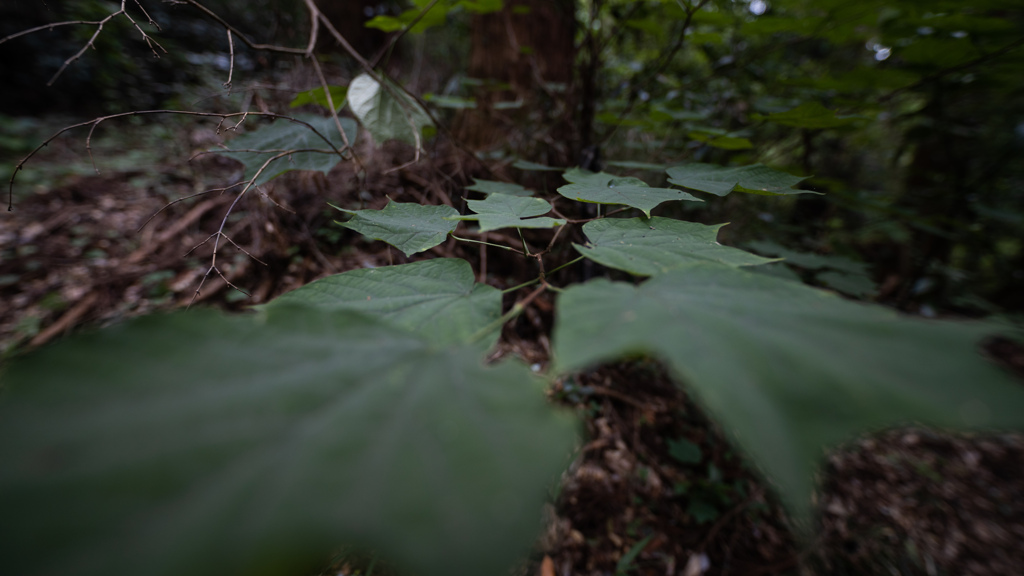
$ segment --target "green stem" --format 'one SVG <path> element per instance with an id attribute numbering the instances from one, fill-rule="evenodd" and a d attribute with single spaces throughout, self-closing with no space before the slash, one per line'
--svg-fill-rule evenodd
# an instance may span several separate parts
<path id="1" fill-rule="evenodd" d="M 521 228 L 517 228 L 520 237 L 523 244 L 524 254 L 528 256 L 531 255 L 524 237 Z"/>
<path id="2" fill-rule="evenodd" d="M 502 290 L 502 294 L 513 292 L 525 287 L 535 284 L 541 281 L 542 277 L 537 278 L 504 290 Z M 575 259 L 561 265 L 553 269 L 549 272 L 545 273 L 545 277 L 548 275 L 574 264 L 584 259 L 584 256 L 580 256 Z M 560 292 L 564 290 L 548 284 L 546 286 L 556 292 Z"/>
<path id="3" fill-rule="evenodd" d="M 477 342 L 488 336 L 493 331 L 502 327 L 505 323 L 521 314 L 526 307 L 541 293 L 548 288 L 547 284 L 539 287 L 522 300 L 514 304 L 510 310 L 494 321 L 490 323 L 471 336 L 467 343 L 472 344 Z"/>
<path id="4" fill-rule="evenodd" d="M 579 256 L 577 258 L 557 267 L 546 273 L 546 275 L 552 274 L 560 270 L 576 263 L 584 259 L 584 256 Z"/>
<path id="5" fill-rule="evenodd" d="M 511 251 L 522 254 L 524 254 L 520 251 L 510 247 L 487 242 L 483 241 L 464 238 L 458 237 L 451 233 L 451 237 L 459 241 L 469 242 L 474 243 L 482 244 L 506 250 Z"/>
<path id="6" fill-rule="evenodd" d="M 539 276 L 538 278 L 504 290 L 502 290 L 502 294 L 506 294 L 512 292 L 514 292 L 522 288 L 538 283 L 540 280 Z"/>

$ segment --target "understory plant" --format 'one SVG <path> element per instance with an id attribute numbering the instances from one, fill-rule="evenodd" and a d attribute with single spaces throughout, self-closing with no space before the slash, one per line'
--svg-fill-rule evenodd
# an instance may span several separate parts
<path id="1" fill-rule="evenodd" d="M 772 484 L 798 526 L 810 527 L 814 474 L 824 450 L 865 432 L 909 423 L 955 428 L 1024 428 L 1024 392 L 1011 376 L 979 354 L 979 342 L 1001 330 L 995 323 L 921 320 L 762 271 L 778 260 L 717 243 L 720 227 L 652 214 L 661 205 L 715 201 L 730 194 L 800 195 L 803 178 L 759 164 L 680 163 L 664 170 L 671 187 L 656 187 L 634 177 L 523 162 L 522 171 L 545 171 L 564 180 L 555 191 L 561 202 L 596 205 L 607 212 L 577 220 L 553 209 L 553 196 L 509 182 L 478 180 L 467 188 L 465 213 L 450 206 L 391 202 L 379 211 L 339 205 L 339 224 L 417 258 L 413 263 L 353 270 L 320 279 L 241 315 L 203 309 L 143 317 L 77 336 L 14 359 L 3 371 L 0 417 L 0 573 L 16 575 L 294 575 L 313 570 L 340 545 L 366 546 L 411 575 L 502 574 L 521 558 L 539 533 L 541 505 L 551 494 L 579 442 L 577 417 L 548 403 L 544 391 L 553 382 L 613 361 L 648 356 L 663 362 Z M 375 141 L 404 140 L 422 153 L 425 127 L 436 124 L 426 107 L 380 71 L 369 67 L 345 88 L 326 86 L 298 96 L 297 103 L 322 103 L 326 115 L 268 115 L 273 121 L 228 141 L 222 153 L 242 161 L 246 170 L 237 198 L 288 170 L 328 170 L 352 157 L 358 122 Z M 468 241 L 463 230 L 499 231 L 522 242 L 491 244 L 526 260 L 536 276 L 504 291 L 477 281 L 470 261 L 427 256 L 450 237 Z M 513 358 L 485 363 L 502 330 L 547 290 L 556 293 L 550 364 L 544 371 Z M 553 273 L 582 265 L 585 259 L 614 272 L 590 280 L 554 285 Z M 786 117 L 798 125 L 837 119 L 834 113 L 805 106 Z M 419 3 L 395 29 L 413 28 L 436 3 Z M 219 273 L 216 254 L 231 242 L 220 228 L 211 238 L 213 254 L 208 276 Z M 244 113 L 208 114 L 243 131 Z M 531 245 L 522 230 L 546 230 L 546 249 Z M 494 9 L 485 3 L 443 2 L 443 8 Z M 337 116 L 343 100 L 356 120 Z M 503 309 L 503 293 L 518 298 Z M 314 23 L 320 13 L 307 1 Z"/>

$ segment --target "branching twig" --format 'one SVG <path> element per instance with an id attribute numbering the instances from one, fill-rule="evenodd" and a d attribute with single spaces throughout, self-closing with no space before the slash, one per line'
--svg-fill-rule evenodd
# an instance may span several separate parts
<path id="1" fill-rule="evenodd" d="M 79 59 L 89 49 L 94 47 L 95 42 L 106 24 L 115 18 L 122 15 L 137 29 L 155 57 L 159 58 L 160 54 L 157 49 L 166 54 L 167 50 L 144 31 L 136 21 L 126 10 L 126 0 L 122 0 L 118 10 L 97 21 L 86 21 L 82 20 L 58 22 L 32 28 L 10 35 L 0 39 L 0 44 L 16 38 L 44 30 L 51 30 L 59 26 L 76 25 L 85 25 L 96 26 L 94 33 L 80 50 L 65 60 L 57 71 L 46 84 L 51 87 L 57 79 L 71 64 Z M 148 22 L 159 30 L 159 26 L 149 15 L 139 3 L 135 0 L 135 4 L 145 16 Z"/>
<path id="2" fill-rule="evenodd" d="M 178 203 L 194 198 L 215 192 L 224 192 L 242 184 L 241 182 L 222 188 L 216 188 L 200 192 L 179 198 L 169 202 L 155 212 L 140 225 L 136 232 L 136 233 L 140 232 L 158 215 L 168 208 Z"/>
<path id="3" fill-rule="evenodd" d="M 248 296 L 249 294 L 231 283 L 217 266 L 217 258 L 220 247 L 220 242 L 222 238 L 238 247 L 236 243 L 227 236 L 224 231 L 229 217 L 238 203 L 248 190 L 255 187 L 255 183 L 272 162 L 290 154 L 290 151 L 278 154 L 266 160 L 248 181 L 229 206 L 224 215 L 217 231 L 201 243 L 191 249 L 190 253 L 213 239 L 213 247 L 210 266 L 200 282 L 188 306 L 192 305 L 199 296 L 202 288 L 211 273 L 216 272 L 225 282 L 229 286 Z M 244 250 L 242 251 L 262 264 L 262 262 Z"/>
<path id="4" fill-rule="evenodd" d="M 306 49 L 302 48 L 295 48 L 266 44 L 256 43 L 213 11 L 194 0 L 169 0 L 169 4 L 184 4 L 193 6 L 215 21 L 235 36 L 237 37 L 251 49 L 289 54 L 306 55 Z"/>
<path id="5" fill-rule="evenodd" d="M 286 120 L 305 126 L 325 142 L 341 159 L 346 159 L 342 150 L 334 147 L 333 143 L 317 129 L 308 123 L 290 116 L 266 112 L 209 113 L 205 112 L 174 110 L 145 110 L 120 113 L 97 118 L 65 127 L 48 137 L 45 141 L 35 148 L 16 165 L 9 181 L 9 202 L 8 211 L 13 211 L 13 187 L 17 174 L 32 157 L 54 140 L 64 133 L 74 129 L 91 125 L 90 138 L 96 126 L 105 121 L 123 117 L 159 114 L 169 114 L 219 118 L 218 133 L 224 121 L 230 118 L 239 117 L 243 119 L 249 115 L 253 115 Z M 90 143 L 87 139 L 87 148 L 91 157 Z M 238 124 L 225 129 L 230 130 L 237 128 Z"/>
<path id="6" fill-rule="evenodd" d="M 235 55 L 232 31 L 228 30 L 226 32 L 229 44 L 229 72 L 227 81 L 223 83 L 224 88 L 231 90 L 233 72 L 235 61 Z"/>

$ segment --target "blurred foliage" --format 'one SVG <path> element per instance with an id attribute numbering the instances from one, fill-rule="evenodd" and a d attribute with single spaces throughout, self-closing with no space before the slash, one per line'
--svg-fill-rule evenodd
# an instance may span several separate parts
<path id="1" fill-rule="evenodd" d="M 995 312 L 1024 306 L 1024 245 L 1018 233 L 1023 222 L 1024 143 L 1024 3 L 1020 0 L 943 1 L 735 0 L 585 0 L 577 3 L 577 68 L 572 85 L 537 90 L 561 94 L 577 112 L 575 135 L 551 132 L 544 145 L 593 130 L 593 139 L 618 175 L 649 177 L 645 167 L 690 161 L 742 167 L 757 162 L 812 178 L 802 185 L 827 194 L 778 200 L 713 198 L 705 204 L 661 207 L 662 215 L 740 224 L 724 231 L 732 242 L 771 240 L 792 251 L 842 256 L 871 263 L 869 279 L 878 290 L 854 290 L 910 311 Z M 48 88 L 45 83 L 92 35 L 94 26 L 68 26 L 32 34 L 0 45 L 0 61 L 7 90 L 0 92 L 0 113 L 10 115 L 57 111 L 87 113 L 195 105 L 182 87 L 201 84 L 218 91 L 227 74 L 227 38 L 219 26 L 188 5 L 143 1 L 161 31 L 139 21 L 169 52 L 157 59 L 125 18 L 110 21 L 91 49 Z M 498 3 L 444 1 L 422 23 L 426 33 L 409 35 L 382 61 L 412 92 L 423 93 L 438 118 L 454 125 L 464 110 L 476 107 L 472 89 L 489 81 L 466 74 L 474 14 L 494 10 Z M 300 2 L 212 0 L 204 4 L 258 41 L 301 46 L 307 22 Z M 10 1 L 0 4 L 0 35 L 63 20 L 101 18 L 117 9 L 117 2 L 98 0 Z M 360 2 L 361 25 L 413 20 L 426 1 Z M 250 51 L 236 41 L 236 70 L 253 79 L 295 63 Z M 12 156 L 32 139 L 25 121 L 4 119 L 0 150 Z M 508 132 L 511 149 L 551 127 L 535 125 L 542 114 L 522 114 L 522 125 Z M 352 72 L 348 57 L 334 52 L 322 60 Z M 598 68 L 587 67 L 590 39 L 597 48 Z M 491 159 L 523 150 L 485 151 Z M 590 120 L 580 113 L 588 101 L 594 108 Z M 588 78 L 597 88 L 584 95 Z M 544 60 L 545 52 L 523 56 Z"/>
<path id="2" fill-rule="evenodd" d="M 967 2 L 906 0 L 849 3 L 836 0 L 709 1 L 687 18 L 688 2 L 627 2 L 608 0 L 586 27 L 606 45 L 596 127 L 607 158 L 660 163 L 691 161 L 744 165 L 756 161 L 814 177 L 804 186 L 827 194 L 769 203 L 712 201 L 706 206 L 686 206 L 691 219 L 742 221 L 747 240 L 770 239 L 798 251 L 840 255 L 870 262 L 878 299 L 908 310 L 983 313 L 1024 306 L 1024 248 L 1019 236 L 1024 217 L 1024 98 L 1024 1 Z"/>

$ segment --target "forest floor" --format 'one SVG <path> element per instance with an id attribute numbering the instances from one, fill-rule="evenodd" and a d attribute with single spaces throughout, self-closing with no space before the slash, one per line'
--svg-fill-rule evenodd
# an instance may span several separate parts
<path id="1" fill-rule="evenodd" d="M 585 421 L 587 436 L 547 513 L 546 530 L 523 574 L 545 576 L 592 575 L 717 575 L 790 574 L 1005 575 L 1022 573 L 1024 554 L 1024 438 L 1018 435 L 956 436 L 920 429 L 891 430 L 855 441 L 826 457 L 816 501 L 820 512 L 812 529 L 794 529 L 768 486 L 735 451 L 693 401 L 651 360 L 604 367 L 559 381 L 550 391 L 551 399 L 576 411 Z M 452 157 L 430 157 L 409 168 L 388 173 L 385 169 L 408 159 L 408 150 L 386 147 L 368 163 L 368 176 L 361 182 L 347 165 L 329 174 L 288 174 L 250 195 L 228 219 L 226 231 L 245 252 L 230 246 L 218 256 L 222 275 L 209 274 L 210 242 L 235 195 L 228 193 L 204 193 L 182 202 L 170 202 L 238 181 L 240 170 L 232 160 L 204 154 L 187 163 L 149 158 L 150 165 L 108 168 L 98 175 L 81 169 L 19 189 L 12 211 L 0 218 L 0 353 L 7 357 L 45 344 L 78 329 L 102 326 L 136 315 L 200 305 L 236 311 L 266 301 L 323 276 L 356 268 L 408 262 L 403 255 L 332 224 L 335 214 L 324 202 L 381 209 L 386 200 L 457 203 L 470 176 L 484 177 Z M 494 356 L 518 356 L 529 363 L 547 365 L 553 301 L 545 294 L 506 328 Z M 434 255 L 468 258 L 486 281 L 502 289 L 517 284 L 528 271 L 493 251 L 449 242 L 434 249 Z M 81 155 L 54 145 L 38 158 L 36 169 L 44 171 L 82 160 Z M 183 146 L 203 150 L 210 135 L 197 129 Z"/>

